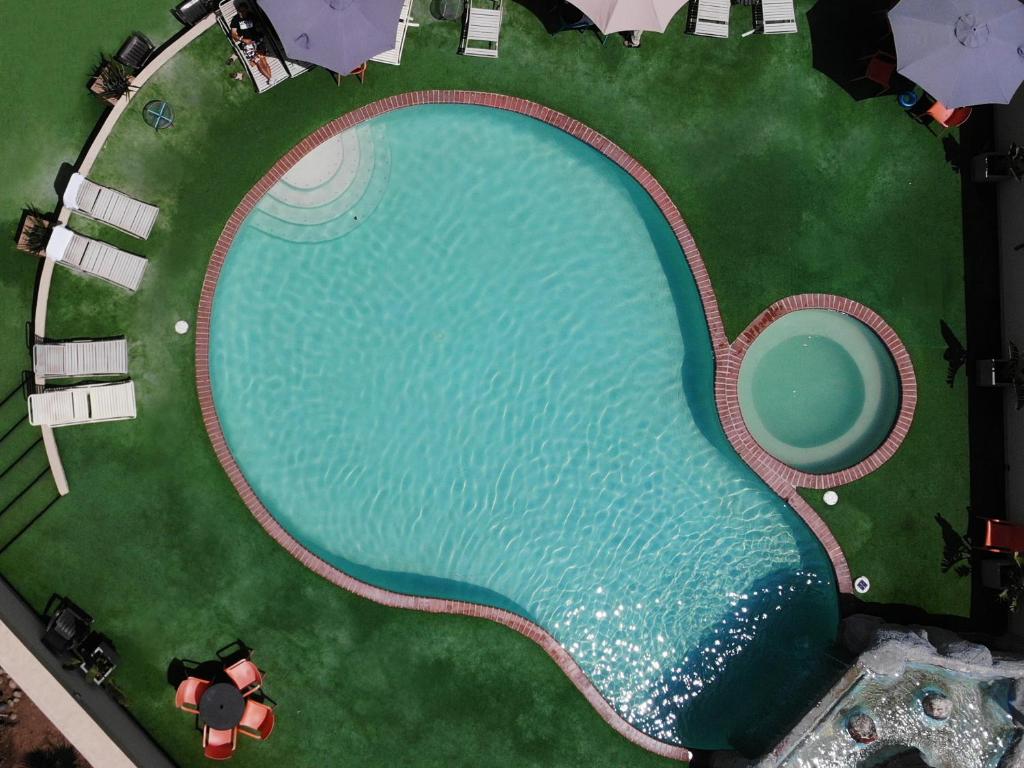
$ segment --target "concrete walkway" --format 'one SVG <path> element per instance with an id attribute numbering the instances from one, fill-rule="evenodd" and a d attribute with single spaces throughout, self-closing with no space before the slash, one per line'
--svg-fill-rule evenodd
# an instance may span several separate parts
<path id="1" fill-rule="evenodd" d="M 42 712 L 65 736 L 94 768 L 173 768 L 173 764 L 136 721 L 103 690 L 90 683 L 76 670 L 65 670 L 41 640 L 44 628 L 42 621 L 5 580 L 0 581 L 0 664 Z M 175 55 L 215 24 L 215 17 L 211 14 L 171 41 L 135 78 L 135 85 L 140 88 Z M 84 175 L 88 174 L 111 132 L 131 101 L 130 95 L 121 99 L 106 113 L 77 170 Z M 44 259 L 34 312 L 34 327 L 36 335 L 45 336 L 49 294 L 54 262 Z M 59 493 L 66 495 L 69 487 L 52 428 L 42 426 L 42 435 L 49 464 Z M 57 219 L 63 224 L 69 223 L 71 211 L 59 205 Z M 173 693 L 168 687 L 167 706 L 173 706 Z M 46 383 L 37 377 L 36 384 Z"/>
<path id="2" fill-rule="evenodd" d="M 20 597 L 5 579 L 0 581 L 0 665 L 41 711 L 64 735 L 94 768 L 170 768 L 174 765 L 137 722 L 102 689 L 87 681 L 77 669 L 67 671 L 41 641 L 45 627 L 40 617 Z M 173 707 L 173 691 L 167 686 L 167 707 Z"/>

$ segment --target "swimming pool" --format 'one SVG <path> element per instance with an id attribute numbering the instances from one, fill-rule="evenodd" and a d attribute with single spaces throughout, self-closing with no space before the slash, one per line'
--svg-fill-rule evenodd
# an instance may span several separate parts
<path id="1" fill-rule="evenodd" d="M 277 520 L 309 550 L 350 575 L 394 592 L 471 601 L 513 611 L 547 630 L 566 648 L 606 700 L 627 722 L 663 743 L 759 750 L 799 713 L 828 671 L 839 611 L 830 560 L 804 523 L 734 454 L 715 416 L 711 346 L 700 298 L 677 239 L 657 206 L 633 179 L 595 150 L 545 123 L 491 108 L 442 105 L 408 108 L 368 121 L 324 144 L 263 198 L 238 230 L 219 278 L 210 327 L 209 374 L 224 435 L 248 482 Z"/>
<path id="2" fill-rule="evenodd" d="M 897 368 L 885 344 L 868 326 L 850 315 L 826 309 L 802 309 L 782 316 L 764 329 L 747 349 L 741 365 L 738 386 L 740 410 L 751 434 L 766 451 L 793 468 L 814 473 L 833 472 L 848 468 L 866 458 L 885 441 L 896 419 L 900 405 L 900 382 Z"/>

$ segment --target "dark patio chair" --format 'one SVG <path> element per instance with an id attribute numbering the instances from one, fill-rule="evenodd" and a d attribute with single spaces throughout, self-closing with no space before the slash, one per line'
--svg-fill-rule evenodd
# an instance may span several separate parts
<path id="1" fill-rule="evenodd" d="M 149 60 L 155 50 L 153 43 L 144 35 L 138 32 L 133 32 L 113 57 L 116 61 L 136 72 L 142 69 Z"/>
<path id="2" fill-rule="evenodd" d="M 87 676 L 92 676 L 92 681 L 97 685 L 101 685 L 115 670 L 120 660 L 112 641 L 106 636 L 97 632 L 92 632 L 80 645 L 79 652 L 83 660 L 79 669 Z"/>
<path id="3" fill-rule="evenodd" d="M 241 640 L 238 639 L 218 649 L 215 653 L 218 659 L 224 667 L 230 666 L 238 661 L 250 659 L 253 651 L 254 650 Z"/>
<path id="4" fill-rule="evenodd" d="M 879 50 L 873 54 L 862 59 L 868 62 L 864 76 L 854 78 L 854 81 L 869 80 L 881 87 L 878 96 L 891 91 L 893 79 L 896 73 L 897 63 L 895 57 L 885 51 Z"/>
<path id="5" fill-rule="evenodd" d="M 44 644 L 59 657 L 66 657 L 76 653 L 90 633 L 93 618 L 69 599 L 55 594 L 51 596 L 44 610 L 44 617 L 48 618 L 43 638 Z"/>
<path id="6" fill-rule="evenodd" d="M 554 26 L 549 33 L 553 36 L 566 31 L 576 31 L 580 33 L 592 30 L 604 44 L 608 38 L 596 26 L 588 16 L 576 7 L 563 1 L 554 10 Z"/>
<path id="7" fill-rule="evenodd" d="M 206 0 L 185 0 L 170 11 L 180 23 L 187 27 L 192 27 L 212 12 L 212 8 L 207 4 Z"/>

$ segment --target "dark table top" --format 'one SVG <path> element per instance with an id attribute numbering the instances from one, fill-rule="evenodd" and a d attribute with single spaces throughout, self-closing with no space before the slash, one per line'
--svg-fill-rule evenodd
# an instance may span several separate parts
<path id="1" fill-rule="evenodd" d="M 143 110 L 143 116 L 146 123 L 158 130 L 173 126 L 174 116 L 173 109 L 169 103 L 161 100 L 154 100 L 147 103 Z"/>
<path id="2" fill-rule="evenodd" d="M 203 694 L 199 703 L 199 718 L 210 727 L 217 730 L 229 730 L 237 726 L 241 720 L 245 705 L 244 698 L 240 690 L 232 682 L 224 682 L 211 685 Z"/>

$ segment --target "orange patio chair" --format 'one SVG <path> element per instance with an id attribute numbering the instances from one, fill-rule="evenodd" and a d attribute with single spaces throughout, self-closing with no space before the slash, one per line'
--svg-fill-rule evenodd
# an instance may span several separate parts
<path id="1" fill-rule="evenodd" d="M 972 107 L 967 107 L 949 108 L 940 101 L 936 101 L 928 109 L 925 114 L 931 118 L 946 131 L 959 126 L 966 122 L 972 112 Z"/>
<path id="2" fill-rule="evenodd" d="M 349 76 L 356 76 L 361 84 L 365 81 L 365 76 L 369 62 L 363 62 L 363 63 L 350 72 L 345 75 L 338 73 L 333 73 L 339 87 L 342 83 L 342 78 Z"/>
<path id="3" fill-rule="evenodd" d="M 262 674 L 256 665 L 250 659 L 242 659 L 226 668 L 226 673 L 244 695 L 242 696 L 247 696 L 258 690 L 262 685 Z"/>
<path id="4" fill-rule="evenodd" d="M 275 727 L 276 719 L 273 709 L 267 705 L 248 698 L 238 729 L 242 734 L 256 739 L 263 740 L 268 738 Z"/>
<path id="5" fill-rule="evenodd" d="M 205 691 L 210 686 L 210 681 L 205 680 L 194 677 L 188 677 L 177 687 L 175 702 L 175 707 L 192 714 L 198 714 L 199 701 Z"/>
<path id="6" fill-rule="evenodd" d="M 983 549 L 994 552 L 1024 552 L 1024 526 L 1016 525 L 1005 520 L 995 519 L 986 519 Z"/>
<path id="7" fill-rule="evenodd" d="M 225 760 L 230 758 L 235 750 L 237 742 L 237 729 L 225 730 L 216 730 L 204 725 L 203 736 L 204 755 L 208 758 L 215 760 Z"/>

